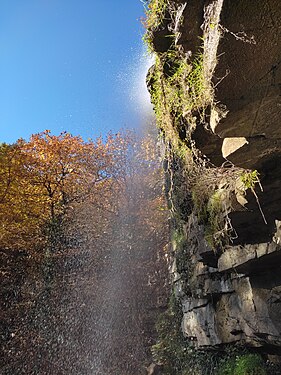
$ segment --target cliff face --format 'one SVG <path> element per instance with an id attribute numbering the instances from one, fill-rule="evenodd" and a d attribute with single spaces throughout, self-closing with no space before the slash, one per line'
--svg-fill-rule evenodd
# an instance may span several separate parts
<path id="1" fill-rule="evenodd" d="M 201 348 L 236 343 L 258 348 L 264 353 L 281 355 L 281 188 L 281 126 L 281 6 L 278 0 L 247 1 L 243 0 L 175 1 L 158 1 L 158 11 L 151 6 L 148 25 L 147 42 L 156 55 L 156 62 L 148 76 L 148 84 L 158 120 L 158 125 L 166 146 L 165 159 L 166 191 L 172 215 L 174 260 L 172 272 L 175 293 L 182 303 L 182 329 L 185 336 L 197 347 Z M 152 21 L 153 10 L 157 17 Z"/>

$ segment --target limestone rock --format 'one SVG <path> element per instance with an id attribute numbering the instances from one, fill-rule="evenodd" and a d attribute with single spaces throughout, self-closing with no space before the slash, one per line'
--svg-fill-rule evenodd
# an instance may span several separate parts
<path id="1" fill-rule="evenodd" d="M 249 138 L 239 137 L 234 138 L 225 138 L 222 145 L 222 154 L 224 158 L 232 162 L 234 165 L 248 169 L 257 169 L 262 170 L 265 162 L 271 159 L 277 155 L 281 154 L 281 139 L 273 140 L 275 139 L 266 139 L 263 137 Z"/>
<path id="2" fill-rule="evenodd" d="M 237 137 L 235 138 L 226 138 L 223 140 L 222 149 L 222 154 L 225 159 L 227 159 L 231 160 L 230 155 L 232 155 L 239 151 L 244 146 L 248 144 L 248 141 L 243 137 Z"/>
<path id="3" fill-rule="evenodd" d="M 281 324 L 280 320 L 281 308 L 281 272 L 280 221 L 276 223 L 277 229 L 273 241 L 266 243 L 262 243 L 233 246 L 228 246 L 218 259 L 218 268 L 210 267 L 200 260 L 199 248 L 193 242 L 189 242 L 191 252 L 198 254 L 190 259 L 194 264 L 193 277 L 189 277 L 190 297 L 183 293 L 176 293 L 181 300 L 183 314 L 182 327 L 184 334 L 191 339 L 195 346 L 202 347 L 215 346 L 235 342 L 246 343 L 251 346 L 257 347 L 274 346 L 277 353 L 281 345 Z M 189 226 L 190 239 L 194 238 L 200 234 L 200 228 L 192 217 L 193 226 Z M 177 273 L 175 284 L 177 289 L 180 281 L 185 282 L 184 275 Z"/>
<path id="4" fill-rule="evenodd" d="M 184 313 L 182 325 L 183 331 L 185 335 L 196 340 L 196 344 L 199 346 L 209 346 L 216 345 L 221 343 L 221 341 L 217 335 L 215 323 L 215 312 L 214 308 L 211 304 L 207 304 L 194 309 L 185 313 Z"/>

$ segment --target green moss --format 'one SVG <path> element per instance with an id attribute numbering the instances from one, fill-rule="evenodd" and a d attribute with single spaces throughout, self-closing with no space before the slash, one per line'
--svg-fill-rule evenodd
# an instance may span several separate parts
<path id="1" fill-rule="evenodd" d="M 242 356 L 236 360 L 236 365 L 234 371 L 234 375 L 266 375 L 266 372 L 262 358 L 259 355 L 255 354 L 248 354 L 250 355 L 246 355 Z"/>
<path id="2" fill-rule="evenodd" d="M 236 359 L 234 358 L 230 358 L 229 360 L 223 361 L 216 375 L 234 375 L 234 371 L 236 363 Z"/>
<path id="3" fill-rule="evenodd" d="M 165 78 L 165 83 L 166 99 L 168 101 L 171 113 L 177 118 L 181 116 L 188 116 L 193 111 L 204 108 L 206 104 L 206 84 L 203 72 L 203 55 L 201 54 L 196 57 L 191 61 L 190 61 L 178 51 L 173 51 L 174 56 L 166 56 L 171 61 L 172 59 L 172 74 Z"/>
<path id="4" fill-rule="evenodd" d="M 203 72 L 203 54 L 199 55 L 190 62 L 178 49 L 174 49 L 160 55 L 156 55 L 152 80 L 151 95 L 151 100 L 154 106 L 158 126 L 166 132 L 169 120 L 173 122 L 172 126 L 176 128 L 177 120 L 182 117 L 189 117 L 192 121 L 192 112 L 205 107 L 210 100 L 206 93 L 208 92 Z"/>
<path id="5" fill-rule="evenodd" d="M 218 370 L 217 375 L 268 375 L 266 370 L 265 365 L 261 357 L 257 354 L 246 354 L 241 356 L 237 356 L 229 359 L 221 365 L 220 369 Z"/>
<path id="6" fill-rule="evenodd" d="M 173 247 L 174 245 L 176 263 L 177 271 L 180 273 L 183 280 L 190 280 L 192 276 L 192 271 L 193 271 L 192 267 L 192 263 L 190 259 L 190 253 L 189 251 L 187 239 L 182 230 L 180 230 L 176 242 L 172 238 Z M 187 295 L 190 294 L 190 288 L 185 284 L 187 283 L 183 283 L 182 287 L 183 287 L 184 291 Z M 180 223 L 179 226 L 180 228 Z"/>
<path id="7" fill-rule="evenodd" d="M 207 242 L 211 248 L 215 249 L 219 248 L 223 246 L 223 234 L 225 225 L 223 204 L 223 200 L 222 196 L 223 192 L 222 190 L 213 190 L 211 186 L 208 186 L 208 188 L 203 189 L 199 192 L 194 190 L 192 196 L 193 200 L 195 209 L 199 222 L 204 225 L 205 238 Z"/>
<path id="8" fill-rule="evenodd" d="M 183 141 L 179 140 L 177 146 L 176 148 L 175 146 L 175 152 L 178 157 L 182 160 L 186 160 L 184 159 L 188 158 L 186 157 L 191 155 L 191 150 Z"/>
<path id="9" fill-rule="evenodd" d="M 165 132 L 165 126 L 161 126 L 163 125 L 163 115 L 164 117 L 167 111 L 166 106 L 166 102 L 164 94 L 163 83 L 162 81 L 163 77 L 163 69 L 161 59 L 156 54 L 155 59 L 155 63 L 153 71 L 152 76 L 150 79 L 152 82 L 150 93 L 151 95 L 151 101 L 154 107 L 157 123 L 160 129 L 163 129 Z"/>
<path id="10" fill-rule="evenodd" d="M 185 241 L 185 237 L 181 229 L 177 229 L 172 232 L 171 241 L 174 248 L 178 248 L 182 246 L 183 242 Z"/>
<path id="11" fill-rule="evenodd" d="M 159 318 L 156 327 L 158 334 L 158 342 L 152 347 L 152 351 L 155 361 L 162 363 L 164 367 L 165 374 L 180 374 L 183 364 L 184 364 L 187 350 L 187 343 L 182 334 L 181 329 L 181 324 L 182 314 L 180 304 L 172 294 L 168 308 Z"/>
<path id="12" fill-rule="evenodd" d="M 212 248 L 222 247 L 223 245 L 222 240 L 220 235 L 219 235 L 222 229 L 224 221 L 222 216 L 223 214 L 222 201 L 221 196 L 221 192 L 215 191 L 211 196 L 207 204 L 207 219 L 205 229 L 205 237 L 207 241 Z"/>

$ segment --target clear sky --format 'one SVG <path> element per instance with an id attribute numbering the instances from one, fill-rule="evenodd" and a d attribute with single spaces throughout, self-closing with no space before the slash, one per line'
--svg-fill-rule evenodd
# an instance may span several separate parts
<path id="1" fill-rule="evenodd" d="M 1 0 L 0 5 L 0 142 L 11 143 L 21 137 L 28 139 L 31 134 L 50 129 L 54 135 L 66 130 L 74 135 L 81 134 L 84 139 L 106 133 L 110 128 L 113 132 L 125 127 L 138 127 L 145 117 L 149 107 L 144 81 L 149 62 L 145 54 L 141 38 L 143 30 L 140 20 L 144 13 L 142 1 L 138 0 Z"/>

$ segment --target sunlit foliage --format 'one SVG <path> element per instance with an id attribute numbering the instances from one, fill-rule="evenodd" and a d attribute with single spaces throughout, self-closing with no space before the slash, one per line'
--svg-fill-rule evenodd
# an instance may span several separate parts
<path id="1" fill-rule="evenodd" d="M 167 215 L 163 194 L 161 166 L 154 138 L 149 136 L 141 139 L 130 133 L 110 134 L 104 139 L 84 141 L 67 133 L 54 136 L 48 131 L 32 136 L 29 141 L 20 140 L 14 145 L 0 145 L 0 246 L 1 272 L 3 285 L 0 301 L 3 306 L 2 321 L 0 326 L 4 358 L 2 372 L 7 375 L 16 374 L 21 368 L 25 373 L 48 374 L 98 374 L 96 361 L 103 363 L 102 375 L 119 373 L 133 375 L 140 372 L 150 355 L 150 347 L 156 338 L 153 326 L 158 310 L 165 307 L 168 232 Z M 105 340 L 105 333 L 110 335 L 110 340 Z"/>
<path id="2" fill-rule="evenodd" d="M 126 155 L 128 151 L 129 136 L 125 136 L 109 134 L 104 142 L 100 137 L 95 141 L 84 142 L 81 138 L 64 132 L 58 136 L 51 135 L 49 131 L 33 135 L 28 142 L 21 139 L 14 145 L 2 145 L 0 151 L 0 174 L 1 178 L 0 189 L 0 247 L 29 248 L 44 240 L 44 230 L 48 224 L 58 223 L 74 205 L 81 204 L 87 200 L 89 204 L 95 205 L 98 213 L 102 204 L 103 210 L 112 211 L 116 210 L 116 201 L 113 197 L 120 189 L 120 184 L 124 178 Z"/>

